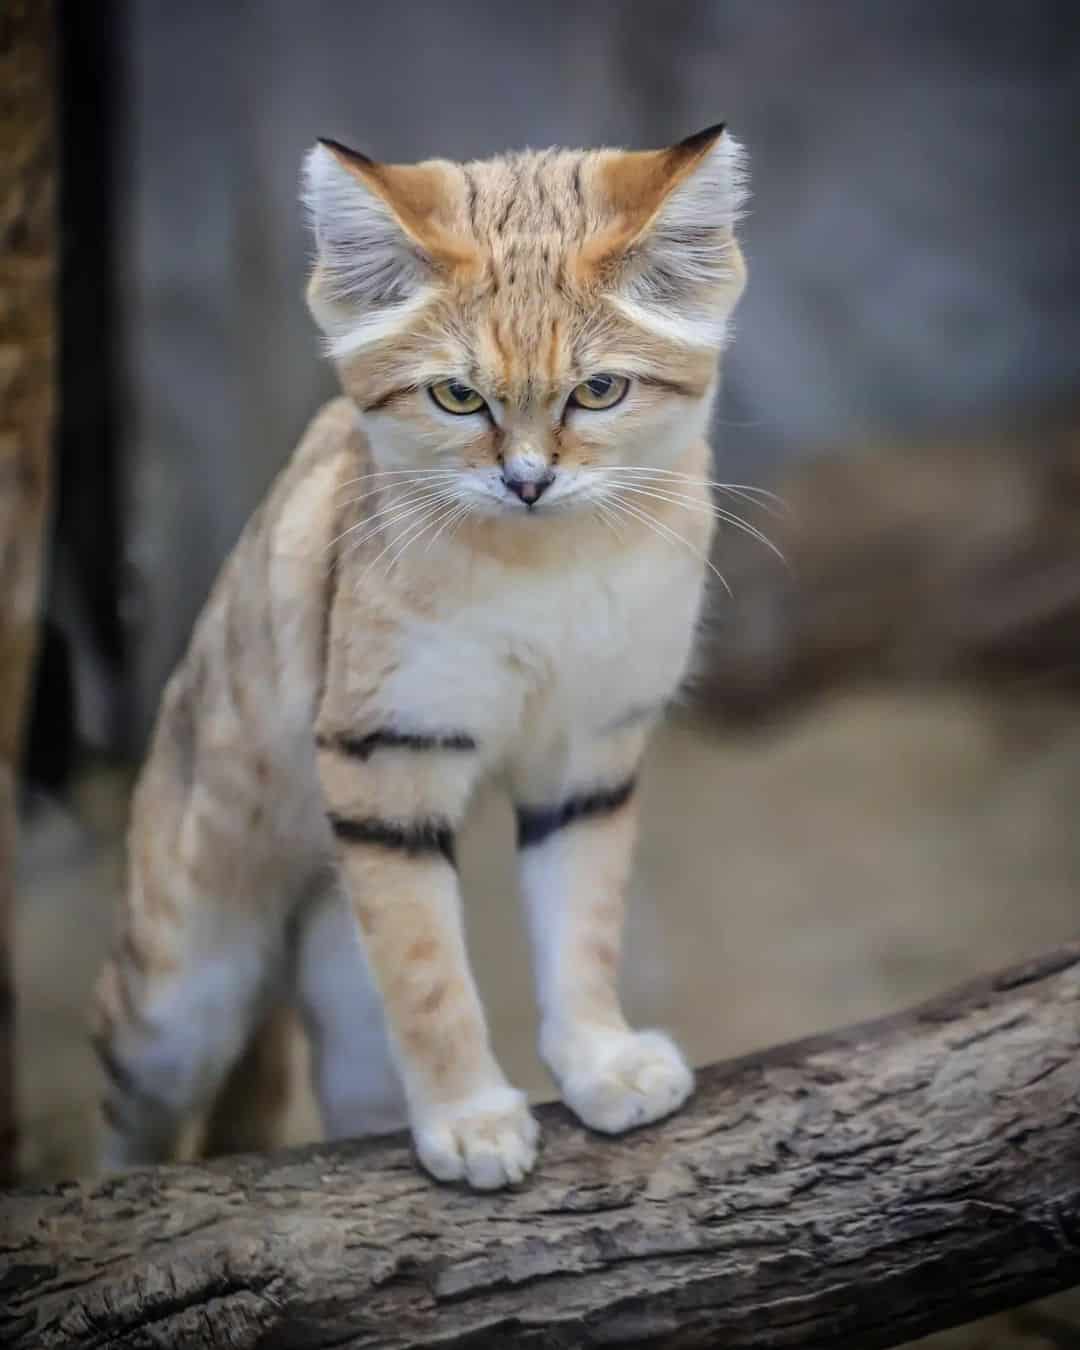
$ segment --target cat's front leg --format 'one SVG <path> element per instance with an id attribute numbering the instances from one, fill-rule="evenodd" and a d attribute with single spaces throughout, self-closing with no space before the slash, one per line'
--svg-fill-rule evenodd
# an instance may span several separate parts
<path id="1" fill-rule="evenodd" d="M 646 736 L 637 729 L 619 733 L 594 746 L 573 748 L 566 771 L 553 773 L 541 766 L 525 766 L 516 785 L 520 870 L 532 941 L 541 1018 L 540 1053 L 559 1085 L 564 1100 L 586 1125 L 613 1134 L 664 1117 L 678 1108 L 693 1091 L 693 1075 L 675 1044 L 663 1032 L 631 1030 L 622 1011 L 617 990 L 625 890 L 636 834 L 636 770 Z"/>
<path id="2" fill-rule="evenodd" d="M 476 776 L 476 744 L 464 733 L 432 735 L 372 729 L 359 733 L 323 726 L 317 739 L 319 776 L 353 912 L 381 999 L 394 1058 L 403 1083 L 415 1145 L 422 1164 L 439 1180 L 465 1180 L 478 1189 L 492 1189 L 522 1180 L 535 1162 L 538 1132 L 523 1095 L 509 1084 L 493 1055 L 481 1004 L 466 954 L 453 840 Z"/>

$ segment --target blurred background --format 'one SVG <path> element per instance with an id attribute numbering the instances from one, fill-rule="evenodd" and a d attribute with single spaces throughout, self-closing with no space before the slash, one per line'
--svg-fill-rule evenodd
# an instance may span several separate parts
<path id="1" fill-rule="evenodd" d="M 221 560 L 333 381 L 302 300 L 309 245 L 296 195 L 301 155 L 319 134 L 386 160 L 475 157 L 530 144 L 661 146 L 723 118 L 749 151 L 753 195 L 742 233 L 750 270 L 713 428 L 718 478 L 773 488 L 786 508 L 746 514 L 786 554 L 787 567 L 737 528 L 722 532 L 715 556 L 733 591 L 712 596 L 694 686 L 652 753 L 626 981 L 633 1012 L 673 1027 L 699 1063 L 903 1006 L 980 972 L 1076 936 L 1080 926 L 1080 374 L 1079 8 L 1063 3 L 781 0 L 395 3 L 113 0 L 57 6 L 60 337 L 52 519 L 43 584 L 43 632 L 24 751 L 15 923 L 21 1169 L 31 1178 L 72 1174 L 90 1163 L 97 1081 L 80 1022 L 120 885 L 127 795 L 162 689 Z M 540 1097 L 550 1090 L 533 1057 L 504 808 L 485 805 L 465 849 L 471 940 L 505 1059 Z M 1080 1307 L 1063 1299 L 939 1339 L 942 1346 L 1076 1346 Z M 298 1102 L 295 1137 L 314 1131 L 310 1103 Z"/>

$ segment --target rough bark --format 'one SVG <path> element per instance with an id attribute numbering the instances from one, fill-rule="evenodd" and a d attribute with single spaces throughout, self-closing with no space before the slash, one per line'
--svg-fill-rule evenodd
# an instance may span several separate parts
<path id="1" fill-rule="evenodd" d="M 537 1177 L 515 1193 L 482 1196 L 431 1183 L 418 1173 L 400 1139 L 133 1172 L 123 1177 L 7 1194 L 0 1202 L 0 1342 L 11 1349 L 126 1347 L 546 1347 L 884 1347 L 1080 1282 L 1080 943 L 908 1013 L 708 1068 L 689 1108 L 666 1124 L 614 1140 L 590 1136 L 557 1107 L 543 1109 L 546 1143 Z"/>
<path id="2" fill-rule="evenodd" d="M 15 1147 L 12 938 L 16 776 L 36 637 L 40 564 L 47 500 L 53 407 L 54 303 L 53 288 L 56 249 L 52 32 L 52 7 L 44 0 L 6 0 L 0 13 L 0 1180 L 13 1175 Z"/>

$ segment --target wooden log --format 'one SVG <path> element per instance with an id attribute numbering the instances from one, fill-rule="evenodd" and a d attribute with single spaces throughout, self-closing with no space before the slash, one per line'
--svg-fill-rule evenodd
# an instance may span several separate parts
<path id="1" fill-rule="evenodd" d="M 483 1196 L 434 1184 L 418 1172 L 402 1139 L 328 1146 L 132 1172 L 123 1176 L 8 1193 L 0 1199 L 0 1343 L 12 1350 L 207 1346 L 308 1348 L 534 1347 L 886 1347 L 1080 1282 L 1080 942 L 910 1012 L 708 1068 L 689 1107 L 664 1124 L 613 1140 L 589 1135 L 558 1106 L 542 1108 L 546 1142 L 536 1177 L 515 1192 Z"/>
<path id="2" fill-rule="evenodd" d="M 13 917 L 13 869 L 16 817 L 16 782 L 36 640 L 42 544 L 46 517 L 53 410 L 55 323 L 53 291 L 56 256 L 53 43 L 53 12 L 46 0 L 6 0 L 0 15 L 0 1181 L 14 1174 L 15 1156 Z"/>

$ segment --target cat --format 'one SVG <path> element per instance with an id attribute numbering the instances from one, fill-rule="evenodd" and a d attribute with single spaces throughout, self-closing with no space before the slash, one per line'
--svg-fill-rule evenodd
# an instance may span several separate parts
<path id="1" fill-rule="evenodd" d="M 133 803 L 128 886 L 115 948 L 97 984 L 95 1038 L 105 1071 L 103 1167 L 114 1168 L 172 1157 L 184 1122 L 213 1101 L 269 1008 L 294 1000 L 310 1036 L 315 1091 L 329 1138 L 410 1128 L 419 1162 L 436 1178 L 488 1189 L 519 1182 L 535 1165 L 539 1132 L 525 1100 L 496 1063 L 464 945 L 453 842 L 477 783 L 496 776 L 516 804 L 521 886 L 535 957 L 541 1053 L 570 1109 L 593 1130 L 616 1133 L 673 1113 L 691 1094 L 694 1075 L 667 1034 L 629 1028 L 616 992 L 623 896 L 636 831 L 635 778 L 650 731 L 687 671 L 714 527 L 706 430 L 721 354 L 746 270 L 733 230 L 743 197 L 743 153 L 720 125 L 664 149 L 523 152 L 471 163 L 382 164 L 329 140 L 307 154 L 304 192 L 318 250 L 307 296 L 345 390 L 319 413 L 226 563 L 167 689 Z"/>

